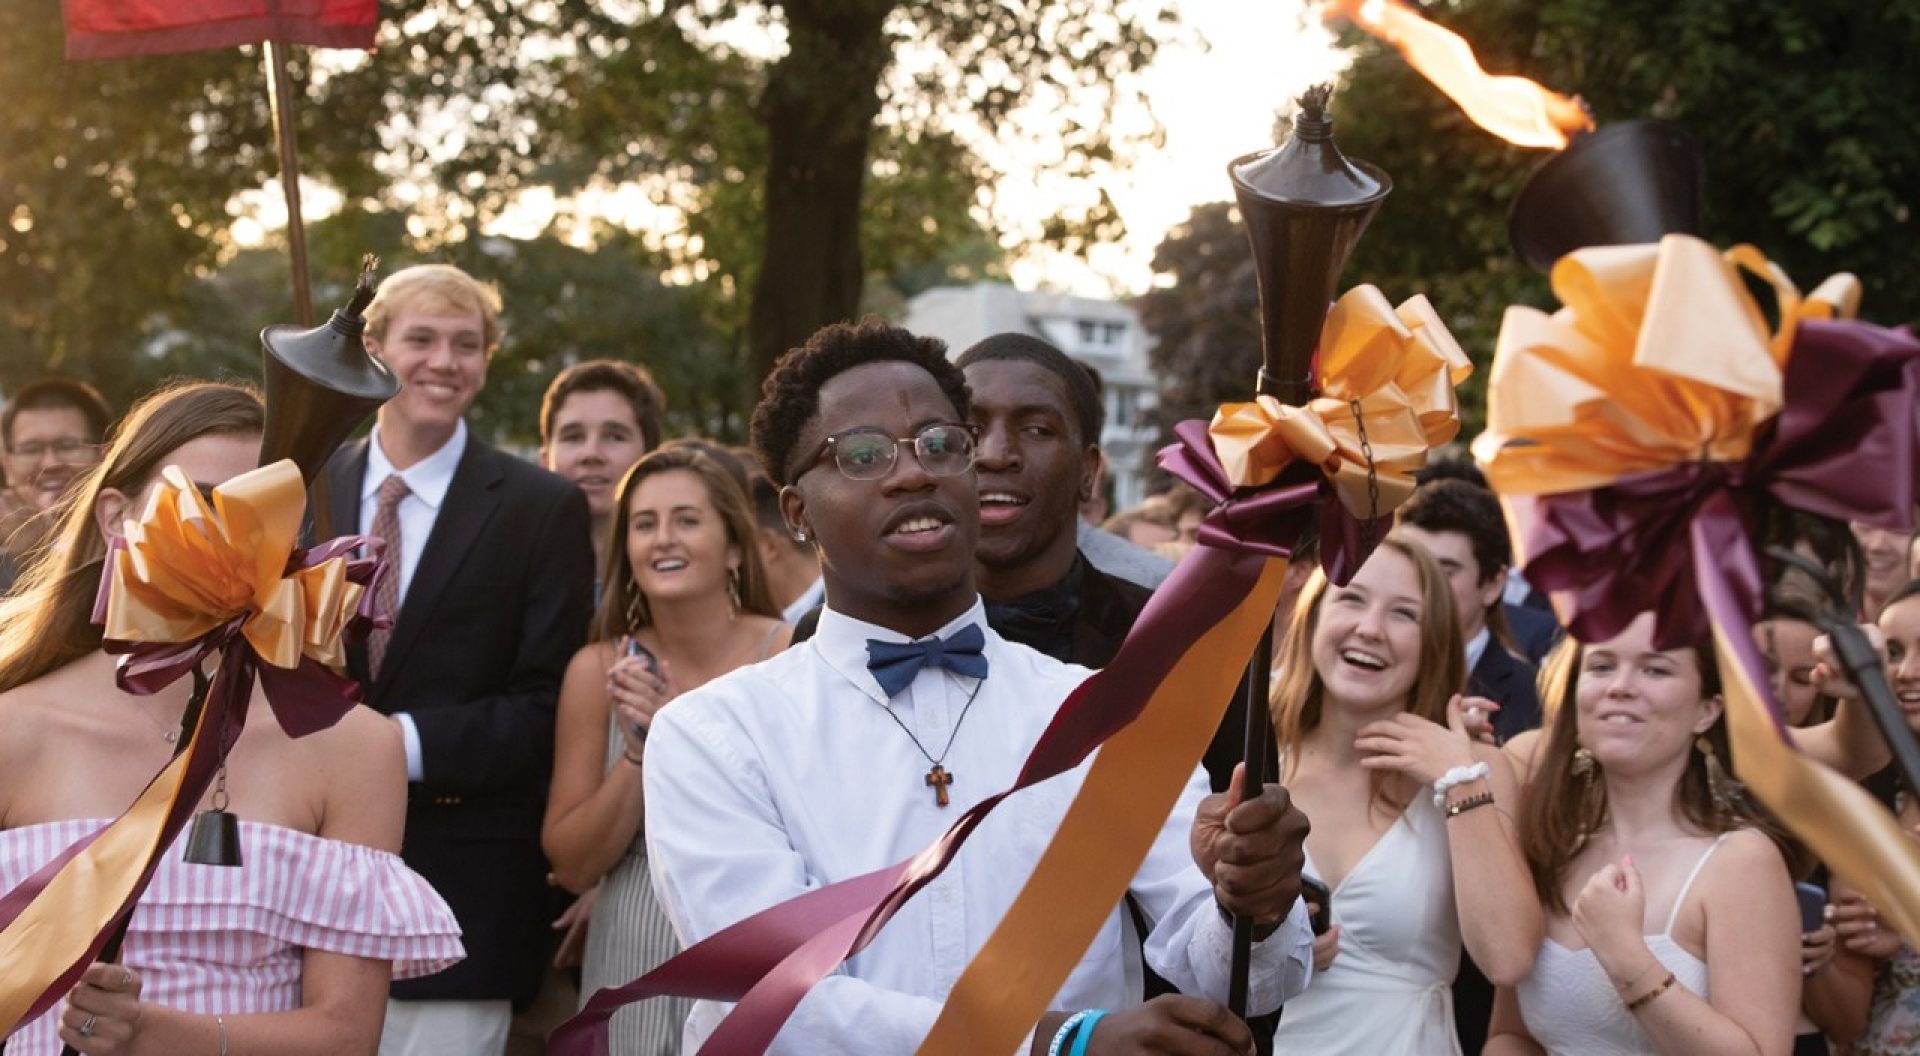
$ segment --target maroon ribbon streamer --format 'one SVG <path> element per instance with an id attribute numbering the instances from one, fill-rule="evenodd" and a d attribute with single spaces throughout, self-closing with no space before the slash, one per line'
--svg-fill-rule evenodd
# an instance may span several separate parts
<path id="1" fill-rule="evenodd" d="M 118 656 L 116 682 L 125 692 L 147 696 L 174 682 L 216 651 L 222 653 L 198 721 L 220 734 L 191 741 L 181 788 L 163 822 L 159 842 L 119 911 L 67 970 L 34 1001 L 20 1022 L 31 1022 L 64 997 L 96 958 L 121 919 L 130 914 L 164 855 L 194 810 L 244 726 L 256 674 L 260 677 L 271 707 L 288 736 L 299 737 L 334 725 L 360 698 L 358 684 L 303 656 L 300 666 L 288 671 L 260 661 L 240 631 L 246 620 L 244 613 L 186 643 L 103 641 L 103 649 Z M 378 555 L 382 542 L 369 537 L 345 537 L 308 550 L 296 550 L 289 560 L 289 570 L 307 568 L 366 545 L 371 556 L 348 560 L 347 579 L 365 586 L 386 572 Z M 0 899 L 0 929 L 10 925 L 65 865 L 99 837 L 97 832 L 82 837 Z M 389 618 L 374 611 L 374 589 L 362 591 L 361 602 L 342 633 L 351 642 Z M 94 622 L 103 622 L 110 592 L 112 552 L 126 544 L 118 538 L 110 548 L 94 610 Z"/>
<path id="2" fill-rule="evenodd" d="M 1656 612 L 1656 641 L 1666 648 L 1697 640 L 1708 630 L 1697 578 L 1699 559 L 1689 541 L 1696 520 L 1729 521 L 1741 530 L 1720 532 L 1732 549 L 1717 558 L 1755 567 L 1752 575 L 1732 574 L 1723 583 L 1748 623 L 1760 609 L 1760 579 L 1750 540 L 1760 514 L 1769 501 L 1837 520 L 1855 521 L 1905 531 L 1913 524 L 1916 469 L 1920 469 L 1920 421 L 1914 406 L 1920 395 L 1920 342 L 1909 333 L 1856 322 L 1814 321 L 1800 323 L 1784 377 L 1785 404 L 1741 463 L 1686 463 L 1622 480 L 1608 487 L 1537 497 L 1524 574 L 1535 586 L 1573 598 L 1569 630 L 1582 641 L 1602 641 L 1617 635 L 1642 611 Z"/>
<path id="3" fill-rule="evenodd" d="M 1270 500 L 1246 488 L 1233 501 L 1252 504 L 1219 521 L 1150 598 L 1114 659 L 1068 695 L 1031 751 L 1014 784 L 965 811 L 940 839 L 910 859 L 796 896 L 717 932 L 629 984 L 602 989 L 550 1037 L 547 1056 L 606 1056 L 610 1018 L 619 1008 L 648 998 L 671 995 L 706 1000 L 739 1002 L 704 1045 L 701 1052 L 763 1053 L 809 990 L 844 960 L 864 949 L 899 909 L 951 862 L 973 830 L 1008 795 L 1073 768 L 1135 718 L 1190 645 L 1234 608 L 1254 586 L 1269 556 L 1287 556 L 1303 523 L 1298 507 L 1319 497 L 1318 490 L 1280 486 L 1281 498 Z M 1161 453 L 1162 465 L 1212 495 L 1224 479 L 1202 423 L 1197 430 L 1176 430 L 1179 441 Z"/>

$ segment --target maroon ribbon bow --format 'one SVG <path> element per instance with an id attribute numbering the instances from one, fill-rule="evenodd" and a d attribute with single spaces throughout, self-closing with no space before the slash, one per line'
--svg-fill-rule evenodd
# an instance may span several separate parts
<path id="1" fill-rule="evenodd" d="M 1851 321 L 1801 321 L 1784 373 L 1784 405 L 1741 462 L 1691 462 L 1621 480 L 1605 488 L 1541 496 L 1518 504 L 1528 513 L 1525 574 L 1533 585 L 1572 601 L 1568 627 L 1582 641 L 1602 641 L 1619 634 L 1640 612 L 1656 612 L 1656 641 L 1664 648 L 1698 640 L 1707 633 L 1708 619 L 1694 576 L 1695 555 L 1689 536 L 1698 520 L 1707 534 L 1725 544 L 1719 555 L 1732 601 L 1750 622 L 1761 610 L 1761 577 L 1751 538 L 1768 502 L 1835 519 L 1906 531 L 1913 525 L 1916 468 L 1920 468 L 1920 341 L 1908 332 Z"/>

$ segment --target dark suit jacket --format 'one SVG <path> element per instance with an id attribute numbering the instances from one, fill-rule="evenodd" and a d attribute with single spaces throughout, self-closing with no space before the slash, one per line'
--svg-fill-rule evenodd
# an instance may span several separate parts
<path id="1" fill-rule="evenodd" d="M 1508 652 L 1497 638 L 1490 638 L 1478 662 L 1469 674 L 1469 694 L 1489 698 L 1502 706 L 1492 720 L 1497 735 L 1502 742 L 1525 730 L 1538 728 L 1542 720 L 1542 711 L 1536 688 L 1537 668 Z"/>
<path id="2" fill-rule="evenodd" d="M 419 733 L 423 781 L 410 785 L 402 857 L 446 898 L 461 925 L 467 958 L 440 974 L 395 984 L 393 994 L 404 999 L 531 999 L 539 984 L 549 939 L 546 870 L 539 834 L 553 755 L 554 714 L 564 669 L 584 639 L 590 614 L 593 568 L 585 497 L 571 483 L 469 437 L 396 620 L 379 680 L 368 683 L 364 647 L 349 650 L 349 671 L 367 687 L 366 703 L 384 714 L 406 711 Z M 328 465 L 325 538 L 357 531 L 367 440 L 344 446 Z"/>
<path id="3" fill-rule="evenodd" d="M 1538 666 L 1564 633 L 1550 609 L 1544 610 L 1528 605 L 1518 605 L 1503 603 L 1506 622 L 1523 659 Z"/>

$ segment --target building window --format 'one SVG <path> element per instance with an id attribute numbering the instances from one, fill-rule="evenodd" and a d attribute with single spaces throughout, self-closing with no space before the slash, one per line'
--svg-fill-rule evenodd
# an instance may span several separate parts
<path id="1" fill-rule="evenodd" d="M 1082 345 L 1092 345 L 1095 341 L 1097 334 L 1096 325 L 1091 321 L 1081 320 L 1077 322 L 1079 335 Z"/>
<path id="2" fill-rule="evenodd" d="M 1105 325 L 1105 344 L 1114 345 L 1118 344 L 1126 328 L 1124 323 L 1110 322 Z"/>

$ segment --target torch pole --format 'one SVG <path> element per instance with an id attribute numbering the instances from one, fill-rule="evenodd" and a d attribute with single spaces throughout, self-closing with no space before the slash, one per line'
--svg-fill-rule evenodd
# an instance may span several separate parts
<path id="1" fill-rule="evenodd" d="M 307 251 L 299 186 L 300 170 L 294 102 L 284 43 L 270 40 L 264 43 L 265 63 L 269 85 L 270 106 L 279 152 L 281 182 L 288 212 L 287 230 L 296 322 L 301 328 L 314 326 Z"/>
<path id="2" fill-rule="evenodd" d="M 1268 779 L 1266 763 L 1274 748 L 1267 693 L 1270 681 L 1273 626 L 1270 620 L 1266 631 L 1259 640 L 1249 664 L 1246 690 L 1244 738 L 1244 795 L 1248 800 L 1260 795 Z M 1253 938 L 1256 922 L 1249 916 L 1236 914 L 1234 920 L 1228 1007 L 1237 1016 L 1246 1019 Z"/>

